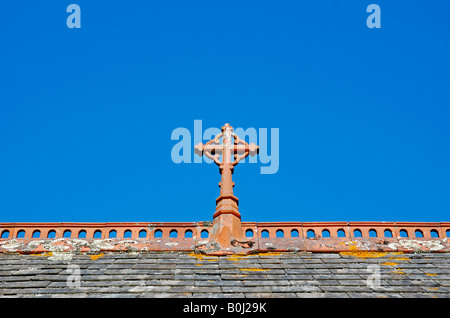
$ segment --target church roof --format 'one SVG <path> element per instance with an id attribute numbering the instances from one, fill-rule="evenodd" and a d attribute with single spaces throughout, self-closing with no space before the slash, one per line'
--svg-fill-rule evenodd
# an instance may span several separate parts
<path id="1" fill-rule="evenodd" d="M 231 241 L 229 248 L 223 249 L 210 239 L 209 235 L 213 230 L 211 222 L 187 222 L 179 223 L 0 223 L 0 297 L 245 297 L 450 297 L 450 262 L 449 223 L 359 222 L 281 222 L 268 223 L 242 222 L 245 239 Z"/>
<path id="2" fill-rule="evenodd" d="M 450 297 L 450 253 L 352 252 L 331 253 L 291 252 L 271 252 L 246 255 L 213 256 L 184 252 L 102 252 L 94 255 L 76 254 L 69 258 L 56 257 L 49 253 L 45 255 L 0 254 L 0 297 L 180 297 L 185 298 L 200 297 L 358 297 Z"/>

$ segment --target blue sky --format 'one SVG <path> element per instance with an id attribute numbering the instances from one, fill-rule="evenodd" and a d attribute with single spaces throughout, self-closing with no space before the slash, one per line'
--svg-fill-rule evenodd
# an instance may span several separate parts
<path id="1" fill-rule="evenodd" d="M 348 0 L 288 1 L 88 1 L 84 0 L 32 2 L 2 0 L 0 9 L 0 222 L 204 221 L 212 219 L 220 178 L 217 166 L 205 164 L 176 164 L 171 161 L 172 132 L 177 126 L 193 130 L 194 120 L 202 120 L 203 128 L 220 127 L 227 122 L 236 127 L 279 128 L 279 171 L 270 175 L 260 173 L 261 163 L 237 165 L 233 178 L 243 221 L 449 221 L 450 203 L 450 86 L 449 1 L 352 1 Z M 81 29 L 68 29 L 66 7 L 73 2 L 81 7 Z M 373 2 L 381 7 L 381 29 L 368 29 L 366 7 Z"/>

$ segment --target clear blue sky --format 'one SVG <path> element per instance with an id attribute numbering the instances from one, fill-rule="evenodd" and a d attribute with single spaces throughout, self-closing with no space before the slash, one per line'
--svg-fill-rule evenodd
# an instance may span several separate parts
<path id="1" fill-rule="evenodd" d="M 204 128 L 222 126 L 226 121 L 235 127 L 280 128 L 279 171 L 271 175 L 260 174 L 261 163 L 237 165 L 233 177 L 243 221 L 450 221 L 450 2 L 446 0 L 421 1 L 341 0 L 291 1 L 101 1 L 73 0 L 31 1 L 1 0 L 0 10 L 0 222 L 187 221 L 212 220 L 220 177 L 217 166 L 205 164 L 174 164 L 171 159 L 171 132 L 179 126 L 193 130 L 194 119 L 202 120 Z M 381 29 L 368 29 L 366 8 L 373 2 L 381 7 Z M 77 3 L 81 9 L 81 29 L 67 29 L 67 5 Z"/>

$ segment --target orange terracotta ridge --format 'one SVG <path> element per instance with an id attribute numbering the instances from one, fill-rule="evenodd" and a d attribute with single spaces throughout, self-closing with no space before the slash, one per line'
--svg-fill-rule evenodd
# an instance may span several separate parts
<path id="1" fill-rule="evenodd" d="M 266 251 L 283 252 L 352 252 L 357 251 L 390 252 L 450 252 L 450 222 L 242 222 L 239 239 L 231 239 L 225 247 L 212 234 L 214 222 L 165 222 L 161 223 L 139 222 L 76 223 L 66 222 L 59 223 L 0 223 L 0 253 L 44 254 L 67 255 L 81 253 L 123 252 L 182 251 L 218 255 L 225 255 L 237 253 L 247 254 Z M 114 232 L 116 237 L 110 237 Z"/>

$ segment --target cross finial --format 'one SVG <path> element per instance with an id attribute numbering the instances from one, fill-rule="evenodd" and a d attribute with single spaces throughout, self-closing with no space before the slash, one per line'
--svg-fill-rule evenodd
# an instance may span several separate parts
<path id="1" fill-rule="evenodd" d="M 259 153 L 259 147 L 253 143 L 249 144 L 244 140 L 241 139 L 234 133 L 233 128 L 228 122 L 222 128 L 220 133 L 205 144 L 200 143 L 194 147 L 195 153 L 201 156 L 204 155 L 211 159 L 219 166 L 219 170 L 221 174 L 220 191 L 220 195 L 216 200 L 216 211 L 213 216 L 216 225 L 224 221 L 218 217 L 228 216 L 227 222 L 233 224 L 231 232 L 233 237 L 237 238 L 241 236 L 240 217 L 238 206 L 238 198 L 233 195 L 234 182 L 232 180 L 232 175 L 234 171 L 234 166 L 249 155 L 253 156 Z M 222 154 L 222 161 L 219 160 Z"/>
<path id="2" fill-rule="evenodd" d="M 229 130 L 233 131 L 233 127 L 228 123 L 227 123 L 223 126 L 222 127 L 222 131 L 226 130 L 227 129 L 231 129 Z"/>

